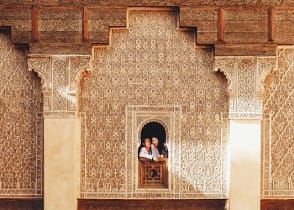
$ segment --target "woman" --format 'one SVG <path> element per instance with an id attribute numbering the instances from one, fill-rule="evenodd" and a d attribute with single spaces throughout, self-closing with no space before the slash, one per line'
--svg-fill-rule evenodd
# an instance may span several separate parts
<path id="1" fill-rule="evenodd" d="M 159 144 L 159 139 L 156 137 L 152 137 L 152 146 L 151 144 L 152 151 L 154 156 L 161 158 L 165 157 L 166 159 L 168 156 L 168 150 L 166 145 L 164 144 Z"/>
<path id="2" fill-rule="evenodd" d="M 141 146 L 140 145 L 139 153 L 139 157 L 141 157 L 149 159 L 156 161 L 158 161 L 157 157 L 153 157 L 152 153 L 151 144 L 151 139 L 147 137 L 145 137 Z"/>

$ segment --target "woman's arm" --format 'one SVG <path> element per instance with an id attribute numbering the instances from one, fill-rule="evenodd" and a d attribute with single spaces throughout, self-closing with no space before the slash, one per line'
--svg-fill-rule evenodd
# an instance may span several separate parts
<path id="1" fill-rule="evenodd" d="M 139 156 L 140 157 L 145 157 L 143 158 L 151 159 L 151 161 L 153 157 L 150 153 L 149 155 L 145 147 L 143 147 L 140 149 Z"/>

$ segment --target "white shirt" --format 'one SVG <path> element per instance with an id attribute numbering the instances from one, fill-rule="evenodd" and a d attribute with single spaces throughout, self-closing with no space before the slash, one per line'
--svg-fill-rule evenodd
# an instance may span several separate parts
<path id="1" fill-rule="evenodd" d="M 145 147 L 143 147 L 140 149 L 139 156 L 139 157 L 143 157 L 148 159 L 152 159 L 153 157 L 151 150 L 150 152 L 147 151 Z"/>
<path id="2" fill-rule="evenodd" d="M 158 157 L 160 155 L 158 150 L 152 143 L 151 145 L 151 149 L 153 157 Z"/>

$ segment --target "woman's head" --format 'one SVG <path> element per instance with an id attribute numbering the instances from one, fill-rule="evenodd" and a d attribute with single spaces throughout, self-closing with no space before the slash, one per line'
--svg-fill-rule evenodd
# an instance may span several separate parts
<path id="1" fill-rule="evenodd" d="M 150 148 L 151 146 L 151 139 L 149 137 L 145 137 L 143 141 L 143 143 L 146 148 Z"/>
<path id="2" fill-rule="evenodd" d="M 156 147 L 158 147 L 159 143 L 159 141 L 157 137 L 152 137 L 152 144 Z"/>

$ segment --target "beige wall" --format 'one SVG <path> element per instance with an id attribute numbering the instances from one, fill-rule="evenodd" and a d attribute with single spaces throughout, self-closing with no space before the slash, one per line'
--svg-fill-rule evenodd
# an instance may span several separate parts
<path id="1" fill-rule="evenodd" d="M 70 118 L 66 119 L 62 118 L 45 118 L 45 126 L 44 124 L 45 132 L 44 155 L 44 210 L 53 210 L 64 209 L 73 210 L 77 209 L 77 200 L 79 188 L 79 177 L 80 147 L 79 149 L 80 141 L 80 120 L 77 118 Z"/>
<path id="2" fill-rule="evenodd" d="M 229 202 L 230 210 L 260 210 L 260 168 L 261 164 L 260 155 L 261 151 L 260 126 L 260 120 L 230 120 L 230 138 L 229 142 L 230 158 L 230 181 Z"/>

